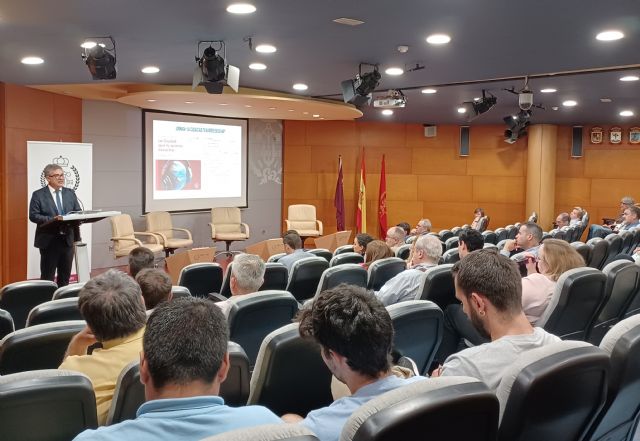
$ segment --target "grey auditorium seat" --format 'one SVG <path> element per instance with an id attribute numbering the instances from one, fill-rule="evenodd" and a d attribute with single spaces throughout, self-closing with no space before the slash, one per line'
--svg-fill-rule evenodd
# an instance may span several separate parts
<path id="1" fill-rule="evenodd" d="M 318 441 L 318 438 L 308 429 L 300 424 L 270 424 L 250 427 L 226 432 L 203 439 L 202 441 L 277 441 L 281 440 L 286 441 Z"/>
<path id="2" fill-rule="evenodd" d="M 546 309 L 536 324 L 547 331 L 564 339 L 579 340 L 585 340 L 590 327 L 598 315 L 606 299 L 606 277 L 601 271 L 587 267 L 568 270 L 559 277 L 553 294 Z"/>
<path id="3" fill-rule="evenodd" d="M 590 257 L 587 266 L 598 269 L 602 269 L 603 268 L 608 255 L 609 242 L 601 238 L 592 238 L 587 243 L 591 249 Z"/>
<path id="4" fill-rule="evenodd" d="M 78 306 L 78 298 L 76 297 L 63 299 L 48 301 L 34 307 L 29 314 L 26 323 L 26 327 L 52 322 L 74 320 L 83 320 L 83 319 Z"/>
<path id="5" fill-rule="evenodd" d="M 13 320 L 9 312 L 2 309 L 0 309 L 0 340 L 10 333 L 15 331 Z"/>
<path id="6" fill-rule="evenodd" d="M 349 263 L 356 264 L 360 264 L 364 262 L 364 256 L 358 253 L 352 252 L 345 252 L 338 254 L 334 255 L 330 262 L 330 267 L 336 266 Z"/>
<path id="7" fill-rule="evenodd" d="M 443 329 L 443 312 L 434 302 L 421 300 L 412 300 L 394 304 L 386 307 L 391 317 L 394 329 L 394 349 L 399 355 L 411 358 L 415 363 L 420 374 L 425 374 L 430 366 L 442 339 Z"/>
<path id="8" fill-rule="evenodd" d="M 244 406 L 247 402 L 249 394 L 250 377 L 251 373 L 249 359 L 241 346 L 233 341 L 228 341 L 228 348 L 230 365 L 227 377 L 220 387 L 220 395 L 224 400 L 226 404 L 233 406 Z"/>
<path id="9" fill-rule="evenodd" d="M 229 262 L 226 269 L 223 280 L 220 290 L 219 294 L 227 298 L 231 297 L 232 295 L 230 285 L 230 281 L 231 273 L 233 265 L 233 262 Z"/>
<path id="10" fill-rule="evenodd" d="M 357 264 L 343 264 L 338 266 L 327 268 L 322 274 L 314 296 L 318 296 L 322 291 L 333 288 L 342 283 L 358 286 L 364 288 L 367 286 L 368 274 L 367 270 Z"/>
<path id="11" fill-rule="evenodd" d="M 196 263 L 185 266 L 180 272 L 178 280 L 178 285 L 187 287 L 192 296 L 206 298 L 209 293 L 219 293 L 222 285 L 223 277 L 223 271 L 219 264 L 211 262 L 204 262 L 200 263 Z"/>
<path id="12" fill-rule="evenodd" d="M 269 256 L 269 259 L 268 257 L 267 262 L 277 262 L 278 260 L 286 255 L 286 253 L 282 252 L 284 253 L 279 253 Z"/>
<path id="13" fill-rule="evenodd" d="M 622 252 L 623 238 L 617 234 L 613 233 L 606 236 L 604 240 L 608 242 L 609 246 L 607 252 L 607 256 L 604 263 L 600 269 L 615 259 L 615 257 Z"/>
<path id="14" fill-rule="evenodd" d="M 182 286 L 174 285 L 171 290 L 173 299 L 184 297 L 189 297 L 192 295 L 191 294 L 188 288 Z"/>
<path id="15" fill-rule="evenodd" d="M 441 241 L 444 242 L 455 235 L 453 233 L 451 230 L 445 229 L 440 231 L 439 231 L 438 235 Z"/>
<path id="16" fill-rule="evenodd" d="M 52 296 L 52 300 L 57 300 L 65 298 L 78 297 L 80 290 L 84 287 L 84 283 L 73 283 L 60 288 L 56 289 Z"/>
<path id="17" fill-rule="evenodd" d="M 622 231 L 619 235 L 622 239 L 622 245 L 619 253 L 628 254 L 632 254 L 633 250 L 632 247 L 634 243 L 635 235 L 634 231 Z"/>
<path id="18" fill-rule="evenodd" d="M 447 251 L 452 249 L 456 249 L 458 246 L 459 242 L 459 238 L 457 237 L 451 237 L 445 241 L 445 247 Z"/>
<path id="19" fill-rule="evenodd" d="M 126 420 L 130 420 L 135 419 L 137 410 L 141 404 L 145 402 L 145 390 L 144 386 L 140 381 L 140 361 L 136 360 L 125 366 L 119 375 L 116 384 L 110 408 L 107 416 L 106 425 L 116 424 Z"/>
<path id="20" fill-rule="evenodd" d="M 314 296 L 322 274 L 329 266 L 329 262 L 325 259 L 320 257 L 315 256 L 301 259 L 293 263 L 289 274 L 289 278 L 286 289 L 289 292 L 300 302 Z"/>
<path id="21" fill-rule="evenodd" d="M 310 253 L 315 255 L 316 256 L 321 257 L 327 260 L 327 262 L 331 262 L 330 261 L 333 256 L 333 253 L 327 249 L 321 248 L 314 248 L 316 249 L 312 249 L 306 250 Z"/>
<path id="22" fill-rule="evenodd" d="M 298 301 L 288 292 L 284 291 L 268 290 L 248 295 L 232 296 L 229 301 L 231 304 L 229 309 L 228 322 L 230 333 L 230 340 L 239 344 L 247 354 L 251 368 L 255 363 L 257 354 L 264 337 L 274 330 L 291 323 L 299 308 Z"/>
<path id="23" fill-rule="evenodd" d="M 570 244 L 583 258 L 585 263 L 585 265 L 587 265 L 590 259 L 591 247 L 588 245 L 582 242 L 575 241 Z"/>
<path id="24" fill-rule="evenodd" d="M 433 302 L 443 310 L 449 305 L 459 303 L 455 296 L 455 290 L 453 274 L 452 272 L 453 264 L 442 264 L 426 270 L 419 289 L 419 294 L 415 299 L 422 300 L 428 300 Z"/>
<path id="25" fill-rule="evenodd" d="M 347 245 L 344 245 L 337 247 L 333 253 L 333 255 L 334 257 L 338 255 L 343 253 L 354 252 L 354 246 L 351 244 Z"/>
<path id="26" fill-rule="evenodd" d="M 406 262 L 397 257 L 389 257 L 372 262 L 369 266 L 368 271 L 368 278 L 367 289 L 377 291 L 389 280 L 399 273 L 406 269 Z"/>
<path id="27" fill-rule="evenodd" d="M 329 405 L 333 400 L 330 387 L 331 381 L 331 373 L 326 366 L 320 354 L 320 347 L 314 342 L 299 336 L 298 323 L 293 323 L 274 331 L 265 338 L 261 345 L 251 380 L 250 395 L 247 404 L 255 404 L 264 405 L 278 415 L 282 415 L 286 413 L 295 413 L 299 415 L 306 415 L 309 411 Z"/>
<path id="28" fill-rule="evenodd" d="M 385 393 L 370 400 L 355 411 L 345 424 L 340 439 L 342 441 L 440 440 L 460 440 L 491 441 L 496 439 L 499 406 L 495 395 L 481 381 L 468 377 L 452 376 L 421 380 Z"/>
<path id="29" fill-rule="evenodd" d="M 562 341 L 525 352 L 507 368 L 495 393 L 500 401 L 500 414 L 501 418 L 498 441 L 582 440 L 605 404 L 610 369 L 608 356 L 604 351 L 585 342 L 577 341 Z"/>
<path id="30" fill-rule="evenodd" d="M 400 246 L 397 250 L 395 254 L 395 256 L 403 260 L 407 260 L 409 257 L 411 250 L 412 244 L 405 244 Z"/>
<path id="31" fill-rule="evenodd" d="M 515 239 L 515 238 L 519 231 L 519 229 L 521 225 L 516 223 L 516 224 L 505 227 L 507 231 L 507 239 Z"/>
<path id="32" fill-rule="evenodd" d="M 509 231 L 505 228 L 500 228 L 494 229 L 494 233 L 497 241 L 492 243 L 498 243 L 504 240 L 507 240 L 508 238 Z"/>
<path id="33" fill-rule="evenodd" d="M 498 238 L 495 232 L 490 230 L 487 230 L 480 234 L 482 234 L 484 241 L 485 244 L 489 243 L 493 244 L 497 244 L 498 242 Z"/>
<path id="34" fill-rule="evenodd" d="M 459 251 L 456 247 L 445 252 L 442 257 L 444 262 L 444 264 L 453 264 L 459 261 L 460 260 Z"/>
<path id="35" fill-rule="evenodd" d="M 264 281 L 262 285 L 259 289 L 259 291 L 268 290 L 285 290 L 288 282 L 288 271 L 287 267 L 280 263 L 274 262 L 266 262 L 265 269 Z"/>
<path id="36" fill-rule="evenodd" d="M 0 308 L 9 312 L 13 318 L 15 329 L 21 329 L 25 326 L 27 317 L 32 308 L 51 299 L 58 286 L 53 282 L 44 280 L 27 281 L 17 282 L 6 285 L 0 289 Z"/>

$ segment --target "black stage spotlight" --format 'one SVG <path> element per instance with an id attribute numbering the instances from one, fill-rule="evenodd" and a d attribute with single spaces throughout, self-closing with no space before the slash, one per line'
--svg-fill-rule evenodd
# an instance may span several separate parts
<path id="1" fill-rule="evenodd" d="M 357 107 L 360 107 L 371 104 L 372 98 L 372 92 L 374 92 L 380 82 L 381 76 L 378 70 L 378 66 L 366 63 L 360 63 L 359 68 L 359 72 L 354 79 L 345 80 L 341 82 L 344 102 L 353 104 Z M 362 74 L 361 70 L 363 65 L 373 66 L 374 70 L 373 71 Z"/>
<path id="2" fill-rule="evenodd" d="M 497 101 L 496 97 L 489 92 L 487 97 L 487 93 L 483 88 L 482 93 L 482 97 L 480 100 L 471 102 L 474 112 L 476 117 L 488 111 L 496 105 Z"/>
<path id="3" fill-rule="evenodd" d="M 200 85 L 204 86 L 208 93 L 213 94 L 221 94 L 225 85 L 227 85 L 237 92 L 239 85 L 239 68 L 226 64 L 226 47 L 223 41 L 199 41 L 197 48 L 197 54 L 195 58 L 197 65 L 194 72 L 192 85 L 193 89 Z M 201 43 L 208 43 L 209 45 L 199 57 L 199 51 Z M 213 43 L 218 43 L 221 48 L 216 51 L 212 46 Z M 224 51 L 224 57 L 220 55 L 220 50 Z"/>
<path id="4" fill-rule="evenodd" d="M 109 36 L 107 37 L 88 38 L 83 44 L 84 52 L 81 56 L 87 65 L 92 76 L 93 80 L 108 80 L 116 78 L 116 53 L 115 42 L 113 38 Z M 108 40 L 111 42 L 111 47 L 107 47 L 105 43 L 101 43 L 100 40 Z"/>
<path id="5" fill-rule="evenodd" d="M 529 110 L 520 110 L 520 112 L 516 115 L 504 117 L 503 119 L 507 127 L 504 133 L 504 141 L 510 144 L 514 143 L 521 137 L 527 135 L 527 129 L 530 124 L 530 119 L 533 113 Z"/>

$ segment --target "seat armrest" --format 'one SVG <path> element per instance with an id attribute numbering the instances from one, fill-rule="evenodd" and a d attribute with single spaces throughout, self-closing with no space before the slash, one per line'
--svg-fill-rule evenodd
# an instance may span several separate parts
<path id="1" fill-rule="evenodd" d="M 322 236 L 323 234 L 323 224 L 320 220 L 316 220 L 316 222 L 318 227 L 319 235 Z"/>
<path id="2" fill-rule="evenodd" d="M 215 236 L 216 232 L 215 225 L 212 223 L 208 223 L 211 229 L 211 234 L 212 240 Z"/>
<path id="3" fill-rule="evenodd" d="M 139 235 L 153 238 L 156 244 L 161 244 L 160 237 L 159 239 L 158 234 L 154 233 L 142 232 L 134 232 L 134 235 Z"/>
<path id="4" fill-rule="evenodd" d="M 293 229 L 291 227 L 290 221 L 285 219 L 285 222 L 286 226 L 285 230 L 289 230 Z"/>
<path id="5" fill-rule="evenodd" d="M 167 237 L 163 233 L 155 232 L 154 233 L 150 233 L 148 234 L 153 234 L 161 238 L 161 244 L 164 246 L 167 242 Z"/>
<path id="6" fill-rule="evenodd" d="M 130 241 L 135 243 L 139 246 L 143 246 L 142 242 L 139 240 L 135 238 L 123 237 L 111 237 L 110 240 L 115 242 L 116 241 Z"/>
<path id="7" fill-rule="evenodd" d="M 227 298 L 221 294 L 219 293 L 209 293 L 207 297 L 210 301 L 211 300 L 215 302 L 218 302 L 227 300 Z"/>
<path id="8" fill-rule="evenodd" d="M 242 228 L 243 226 L 244 232 L 247 236 L 248 238 L 250 235 L 250 230 L 248 224 L 244 223 L 241 223 Z"/>
<path id="9" fill-rule="evenodd" d="M 192 236 L 190 231 L 188 229 L 180 228 L 173 228 L 170 230 L 175 231 L 180 231 L 186 233 L 188 239 L 191 240 L 192 240 Z"/>

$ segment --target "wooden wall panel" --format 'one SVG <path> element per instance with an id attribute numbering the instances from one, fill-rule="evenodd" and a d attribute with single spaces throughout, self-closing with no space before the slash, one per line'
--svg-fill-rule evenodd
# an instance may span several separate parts
<path id="1" fill-rule="evenodd" d="M 404 147 L 406 144 L 406 125 L 394 123 L 385 123 L 363 122 L 361 123 L 356 123 L 359 129 L 359 142 L 361 146 L 370 147 L 389 147 L 387 148 Z"/>
<path id="2" fill-rule="evenodd" d="M 317 184 L 318 178 L 316 174 L 308 173 L 291 173 L 285 172 L 283 178 L 284 182 L 283 183 L 285 193 L 287 198 L 298 199 L 315 199 L 317 195 Z"/>
<path id="3" fill-rule="evenodd" d="M 351 171 L 353 169 L 347 169 L 346 164 L 352 165 L 359 162 L 359 156 L 358 149 L 354 146 L 340 146 L 323 145 L 319 146 L 312 146 L 311 155 L 311 171 L 315 173 L 337 173 L 338 167 L 338 159 L 339 155 L 342 155 L 343 161 L 343 172 Z"/>
<path id="4" fill-rule="evenodd" d="M 412 173 L 416 174 L 435 175 L 467 175 L 467 159 L 458 155 L 458 146 L 453 147 L 428 149 L 424 148 L 414 148 L 412 156 Z"/>
<path id="5" fill-rule="evenodd" d="M 515 145 L 506 147 L 502 146 L 498 149 L 478 149 L 472 152 L 467 159 L 467 174 L 472 175 L 495 176 L 524 176 L 524 157 L 526 156 L 525 149 L 517 147 Z"/>
<path id="6" fill-rule="evenodd" d="M 636 171 L 640 165 L 640 146 L 636 151 L 628 150 L 616 150 L 610 149 L 592 150 L 585 152 L 584 163 L 584 176 L 591 178 L 606 178 L 613 179 L 626 178 L 628 175 L 629 166 L 621 167 L 612 166 L 612 164 L 619 164 L 620 160 L 624 160 L 628 165 L 634 164 Z"/>
<path id="7" fill-rule="evenodd" d="M 317 121 L 315 122 L 310 122 L 306 124 L 306 144 L 313 146 L 358 146 L 358 133 L 355 121 Z"/>
<path id="8" fill-rule="evenodd" d="M 578 205 L 584 207 L 591 205 L 591 180 L 586 178 L 564 178 L 558 177 L 556 180 L 556 187 L 555 191 L 556 207 L 563 207 L 559 210 L 556 208 L 557 213 L 570 210 L 574 206 Z"/>
<path id="9" fill-rule="evenodd" d="M 473 200 L 480 201 L 485 201 L 489 203 L 512 203 L 517 204 L 523 201 L 525 193 L 525 178 L 521 176 L 514 177 L 494 176 L 473 176 Z"/>
<path id="10" fill-rule="evenodd" d="M 286 152 L 283 156 L 283 169 L 288 171 L 300 173 L 311 172 L 311 160 L 312 162 L 311 154 L 312 148 L 309 146 L 289 145 L 285 150 Z"/>
<path id="11" fill-rule="evenodd" d="M 298 121 L 291 121 L 285 120 L 283 126 L 283 143 L 286 147 L 296 145 L 306 145 L 306 124 L 302 123 Z"/>
<path id="12" fill-rule="evenodd" d="M 461 202 L 471 202 L 474 200 L 473 195 L 473 176 L 427 175 L 418 175 L 418 199 L 422 200 L 428 203 L 435 202 L 448 202 L 454 200 Z"/>

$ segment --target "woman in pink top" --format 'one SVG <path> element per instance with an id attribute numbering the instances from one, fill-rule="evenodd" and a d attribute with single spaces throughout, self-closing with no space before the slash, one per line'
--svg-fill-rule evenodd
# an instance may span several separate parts
<path id="1" fill-rule="evenodd" d="M 537 259 L 532 255 L 528 255 L 526 261 L 528 275 L 522 279 L 522 299 L 523 309 L 530 323 L 534 325 L 544 312 L 554 291 L 558 278 L 565 272 L 571 269 L 585 266 L 584 259 L 574 248 L 565 241 L 556 239 L 546 239 L 539 248 Z"/>

